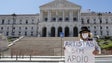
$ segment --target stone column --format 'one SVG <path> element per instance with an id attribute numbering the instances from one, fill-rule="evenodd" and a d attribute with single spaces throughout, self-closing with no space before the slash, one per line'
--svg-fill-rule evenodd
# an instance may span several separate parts
<path id="1" fill-rule="evenodd" d="M 64 32 L 64 37 L 65 35 L 65 27 L 63 25 L 62 30 L 63 34 Z"/>
<path id="2" fill-rule="evenodd" d="M 72 9 L 69 13 L 70 22 L 73 22 L 73 11 Z"/>
<path id="3" fill-rule="evenodd" d="M 40 11 L 40 21 L 43 21 L 43 11 Z"/>
<path id="4" fill-rule="evenodd" d="M 38 37 L 42 37 L 42 27 L 39 27 L 38 32 Z"/>
<path id="5" fill-rule="evenodd" d="M 78 10 L 78 20 L 77 21 L 81 22 L 80 19 L 80 15 L 81 17 L 80 12 L 80 10 Z"/>
<path id="6" fill-rule="evenodd" d="M 63 9 L 63 23 L 65 20 L 65 11 Z"/>
<path id="7" fill-rule="evenodd" d="M 73 27 L 71 25 L 69 28 L 69 36 L 72 37 L 73 37 Z"/>
<path id="8" fill-rule="evenodd" d="M 49 21 L 49 11 L 47 11 L 47 18 L 48 20 L 46 21 Z"/>
<path id="9" fill-rule="evenodd" d="M 56 26 L 55 31 L 55 37 L 59 36 L 58 35 L 58 28 Z"/>
<path id="10" fill-rule="evenodd" d="M 48 11 L 48 20 L 50 23 L 51 19 L 51 13 L 49 9 Z"/>
<path id="11" fill-rule="evenodd" d="M 56 11 L 56 23 L 58 20 L 58 11 Z"/>
<path id="12" fill-rule="evenodd" d="M 47 30 L 46 34 L 47 32 L 47 37 L 49 37 L 49 32 L 50 34 L 49 27 L 47 25 Z"/>

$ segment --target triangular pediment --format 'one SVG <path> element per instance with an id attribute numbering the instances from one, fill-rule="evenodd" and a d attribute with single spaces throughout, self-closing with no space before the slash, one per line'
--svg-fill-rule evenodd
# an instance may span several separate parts
<path id="1" fill-rule="evenodd" d="M 40 8 L 73 8 L 80 9 L 82 7 L 74 3 L 70 2 L 66 0 L 56 0 L 54 1 L 53 1 L 44 5 L 40 6 Z"/>

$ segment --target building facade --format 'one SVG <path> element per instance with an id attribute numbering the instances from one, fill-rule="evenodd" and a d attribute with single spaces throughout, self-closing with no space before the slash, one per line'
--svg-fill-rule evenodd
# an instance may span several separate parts
<path id="1" fill-rule="evenodd" d="M 38 14 L 25 14 L 21 15 L 17 14 L 7 15 L 0 15 L 0 33 L 1 33 L 7 36 L 12 37 L 26 36 L 43 37 L 58 37 L 60 36 L 60 32 L 63 32 L 65 37 L 77 37 L 81 27 L 83 26 L 87 26 L 95 36 L 99 35 L 100 36 L 112 36 L 112 31 L 111 33 L 112 27 L 112 13 L 103 13 L 89 12 L 81 12 L 81 6 L 74 3 L 70 2 L 67 0 L 55 0 L 51 2 L 44 5 L 40 6 L 40 13 Z"/>

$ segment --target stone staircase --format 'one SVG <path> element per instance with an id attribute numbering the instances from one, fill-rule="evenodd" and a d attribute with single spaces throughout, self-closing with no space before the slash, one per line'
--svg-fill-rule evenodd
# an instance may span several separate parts
<path id="1" fill-rule="evenodd" d="M 11 53 L 11 55 L 17 55 L 22 56 L 26 55 L 24 56 L 28 55 L 32 55 L 33 57 L 33 55 L 40 56 L 59 56 L 64 54 L 64 52 L 63 45 L 64 41 L 70 41 L 79 40 L 79 38 L 77 37 L 66 37 L 62 38 L 58 37 L 24 37 L 24 38 L 17 42 L 12 46 L 10 47 Z"/>

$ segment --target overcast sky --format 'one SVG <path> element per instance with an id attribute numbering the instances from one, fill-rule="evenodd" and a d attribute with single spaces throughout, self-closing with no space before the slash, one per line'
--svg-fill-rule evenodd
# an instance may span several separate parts
<path id="1" fill-rule="evenodd" d="M 18 14 L 34 14 L 39 13 L 39 6 L 49 2 L 54 0 L 0 0 L 0 14 L 11 14 L 15 13 Z M 74 3 L 82 6 L 82 11 L 86 11 L 87 9 L 91 9 L 92 11 L 99 12 L 111 12 L 112 10 L 112 0 L 68 0 Z"/>

